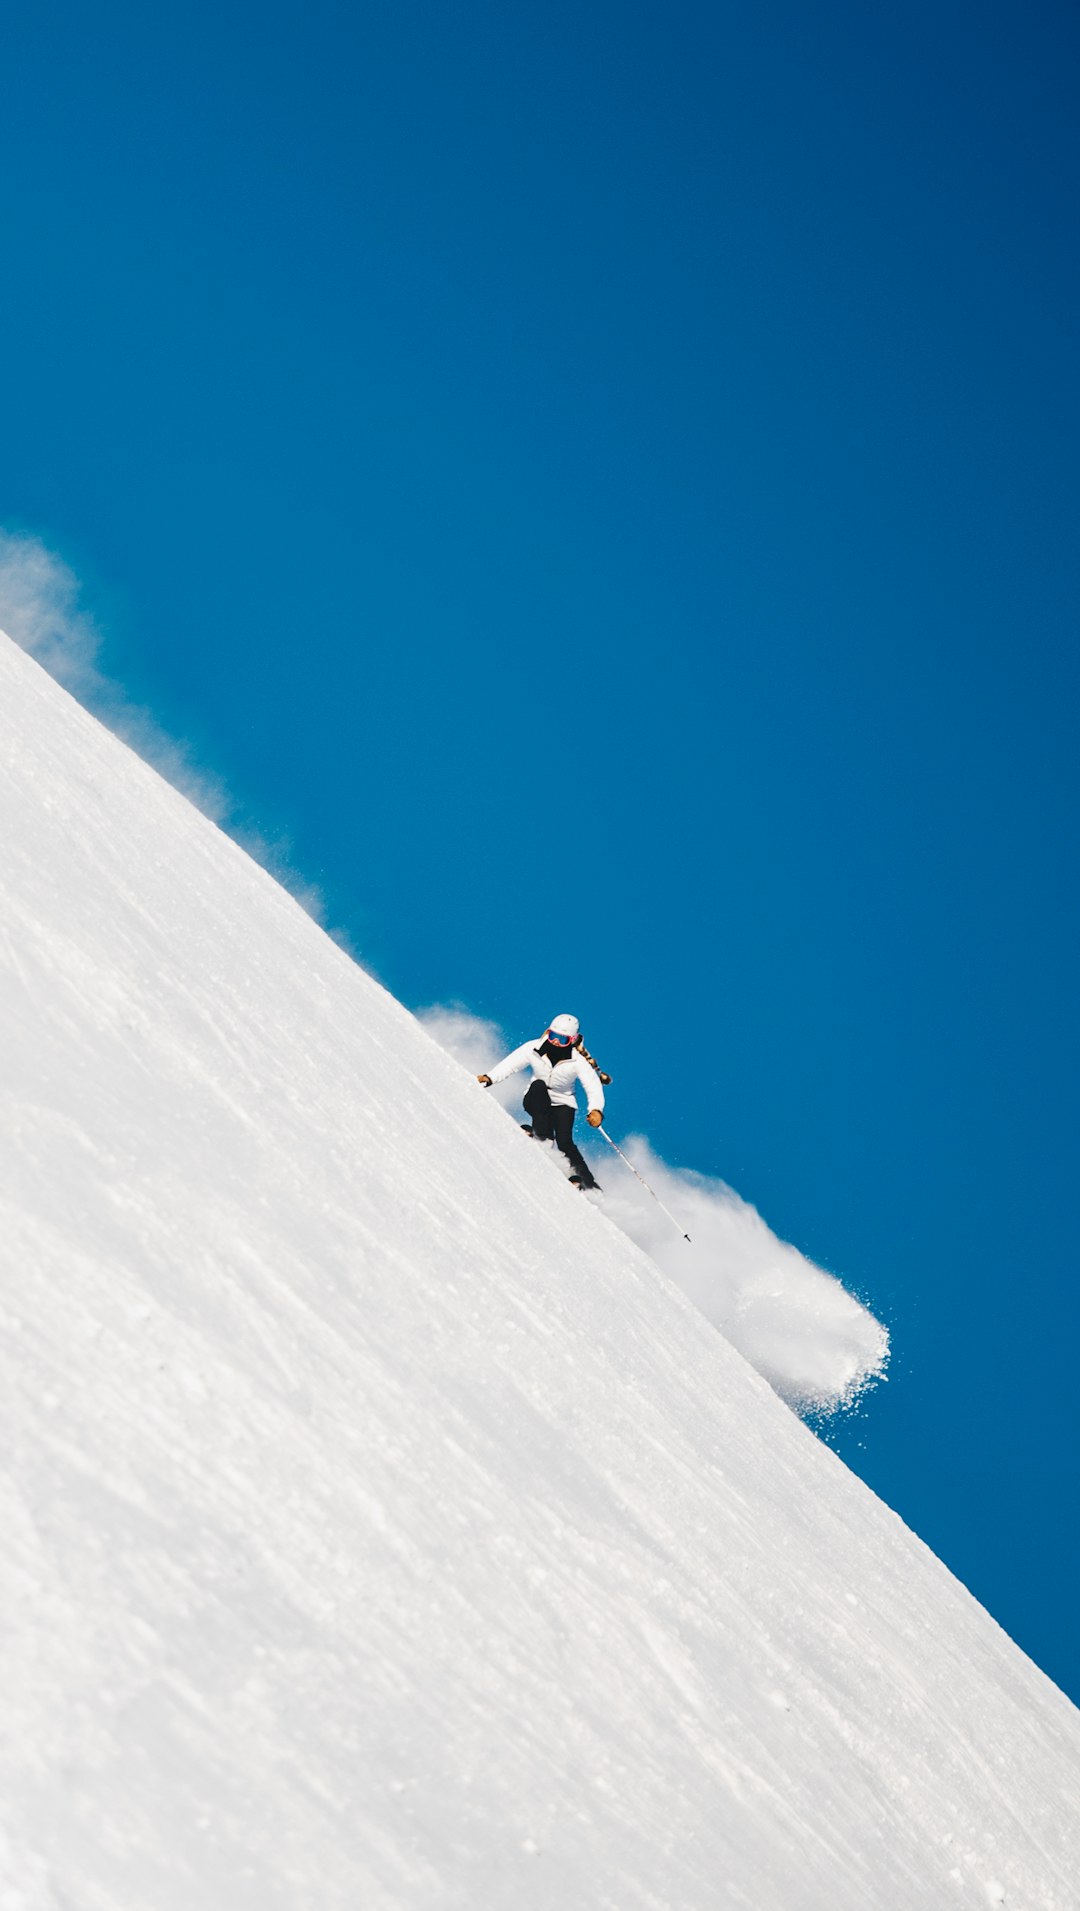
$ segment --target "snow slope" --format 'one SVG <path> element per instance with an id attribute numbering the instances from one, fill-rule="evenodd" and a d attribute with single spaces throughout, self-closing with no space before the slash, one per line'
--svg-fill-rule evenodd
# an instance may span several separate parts
<path id="1" fill-rule="evenodd" d="M 0 637 L 0 1038 L 3 1706 L 0 1739 L 0 1907 L 20 1911 L 381 1911 L 387 1907 L 804 1911 L 1006 1906 L 1074 1911 L 1080 1874 L 1080 1718 L 941 1565 L 810 1433 L 644 1253 L 573 1191 L 417 1024 L 225 837 Z"/>

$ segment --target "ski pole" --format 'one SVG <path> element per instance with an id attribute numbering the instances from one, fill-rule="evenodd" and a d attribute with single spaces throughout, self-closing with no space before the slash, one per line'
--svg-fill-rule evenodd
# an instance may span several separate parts
<path id="1" fill-rule="evenodd" d="M 600 1132 L 631 1171 L 646 1189 L 685 1239 L 690 1243 L 690 1236 L 682 1229 L 681 1225 L 629 1159 L 601 1125 Z"/>

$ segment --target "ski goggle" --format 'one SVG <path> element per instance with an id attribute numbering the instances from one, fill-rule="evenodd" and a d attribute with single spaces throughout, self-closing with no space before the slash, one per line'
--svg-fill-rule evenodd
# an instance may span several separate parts
<path id="1" fill-rule="evenodd" d="M 577 1038 L 574 1036 L 557 1032 L 549 1028 L 547 1032 L 547 1039 L 558 1046 L 572 1046 Z"/>

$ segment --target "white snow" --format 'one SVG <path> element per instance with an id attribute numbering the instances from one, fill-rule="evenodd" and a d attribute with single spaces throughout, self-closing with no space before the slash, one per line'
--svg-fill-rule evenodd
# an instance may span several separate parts
<path id="1" fill-rule="evenodd" d="M 1080 1718 L 918 1540 L 845 1469 L 644 1253 L 574 1191 L 407 1013 L 344 955 L 267 875 L 0 637 L 0 1106 L 2 1319 L 0 1903 L 4 1911 L 375 1911 L 388 1907 L 688 1911 L 923 1911 L 940 1905 L 1074 1911 L 1080 1874 Z"/>

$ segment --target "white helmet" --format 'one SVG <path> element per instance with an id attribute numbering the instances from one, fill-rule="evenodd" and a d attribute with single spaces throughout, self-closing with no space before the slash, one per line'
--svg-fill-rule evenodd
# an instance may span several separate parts
<path id="1" fill-rule="evenodd" d="M 549 1025 L 549 1030 L 552 1034 L 575 1039 L 580 1035 L 579 1021 L 572 1015 L 564 1014 L 556 1017 Z"/>

